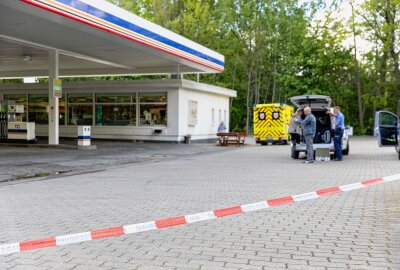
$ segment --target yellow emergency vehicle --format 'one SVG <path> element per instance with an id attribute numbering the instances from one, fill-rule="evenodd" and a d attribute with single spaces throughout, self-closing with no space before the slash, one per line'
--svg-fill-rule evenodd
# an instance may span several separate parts
<path id="1" fill-rule="evenodd" d="M 290 139 L 290 135 L 288 134 L 288 130 L 290 119 L 294 112 L 294 108 L 288 105 L 280 103 L 276 103 L 272 104 L 258 104 L 253 107 L 254 125 L 254 135 L 256 142 L 262 145 L 268 145 L 268 143 L 278 144 L 287 144 Z"/>

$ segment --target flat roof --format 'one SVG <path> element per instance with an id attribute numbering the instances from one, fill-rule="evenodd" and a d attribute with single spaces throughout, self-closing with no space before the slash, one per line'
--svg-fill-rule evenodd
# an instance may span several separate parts
<path id="1" fill-rule="evenodd" d="M 215 73 L 224 71 L 224 56 L 216 52 L 135 15 L 110 3 L 103 0 L 1 0 L 0 5 L 0 78 L 25 77 L 31 76 L 42 77 L 48 76 L 48 50 L 55 49 L 60 52 L 60 76 L 126 75 L 137 74 L 197 73 Z"/>
<path id="2" fill-rule="evenodd" d="M 91 89 L 96 89 L 96 91 L 110 93 L 109 89 L 114 89 L 116 93 L 120 90 L 124 92 L 129 90 L 134 92 L 141 91 L 153 91 L 157 92 L 162 91 L 167 91 L 171 89 L 180 89 L 189 90 L 231 97 L 237 97 L 237 91 L 230 89 L 216 86 L 182 79 L 159 79 L 155 80 L 113 80 L 103 81 L 99 80 L 85 81 L 63 81 L 63 91 L 67 92 L 72 90 L 82 93 L 82 89 L 87 89 L 90 93 Z M 0 93 L 15 94 L 30 93 L 34 94 L 43 90 L 46 94 L 48 91 L 48 84 L 46 83 L 25 84 L 17 83 L 7 83 L 1 84 L 0 82 Z"/>

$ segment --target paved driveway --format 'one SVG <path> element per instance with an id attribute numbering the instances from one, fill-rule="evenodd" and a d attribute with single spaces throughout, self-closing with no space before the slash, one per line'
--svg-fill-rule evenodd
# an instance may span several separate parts
<path id="1" fill-rule="evenodd" d="M 323 162 L 311 164 L 304 164 L 289 159 L 289 146 L 260 146 L 251 144 L 245 147 L 224 149 L 209 145 L 210 151 L 203 151 L 201 155 L 182 155 L 174 158 L 104 169 L 98 172 L 56 178 L 39 181 L 0 183 L 0 243 L 8 243 L 124 225 L 207 211 L 240 204 L 245 204 L 283 196 L 308 192 L 323 188 L 351 183 L 400 173 L 400 163 L 394 149 L 379 149 L 373 138 L 354 138 L 351 142 L 351 154 L 342 162 Z M 400 180 L 362 189 L 289 205 L 166 229 L 88 242 L 0 256 L 0 269 L 355 269 L 400 269 Z"/>

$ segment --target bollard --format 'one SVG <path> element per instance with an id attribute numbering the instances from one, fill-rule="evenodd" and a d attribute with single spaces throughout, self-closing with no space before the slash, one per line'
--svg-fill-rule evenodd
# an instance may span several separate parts
<path id="1" fill-rule="evenodd" d="M 91 127 L 89 126 L 78 126 L 78 146 L 90 146 L 91 144 Z"/>

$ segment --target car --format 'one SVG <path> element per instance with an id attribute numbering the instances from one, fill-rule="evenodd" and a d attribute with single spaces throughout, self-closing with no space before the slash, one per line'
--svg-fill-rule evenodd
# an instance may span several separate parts
<path id="1" fill-rule="evenodd" d="M 311 108 L 312 112 L 316 119 L 316 133 L 314 138 L 314 142 L 313 147 L 315 156 L 315 150 L 320 148 L 329 149 L 330 154 L 335 152 L 333 139 L 334 127 L 333 119 L 330 115 L 325 112 L 332 111 L 331 104 L 332 100 L 329 96 L 319 95 L 303 95 L 289 98 L 289 99 L 294 105 L 296 107 L 301 109 L 307 106 Z M 350 150 L 349 137 L 349 132 L 345 128 L 342 140 L 342 151 L 343 155 L 348 155 Z M 300 142 L 302 143 L 296 144 L 295 158 L 299 157 L 300 152 L 307 152 L 305 142 Z"/>
<path id="2" fill-rule="evenodd" d="M 400 129 L 399 118 L 396 114 L 386 111 L 379 111 L 375 113 L 375 119 L 374 134 L 378 140 L 378 145 L 381 147 L 394 147 L 398 155 L 400 161 L 400 150 L 399 141 Z"/>

